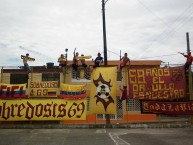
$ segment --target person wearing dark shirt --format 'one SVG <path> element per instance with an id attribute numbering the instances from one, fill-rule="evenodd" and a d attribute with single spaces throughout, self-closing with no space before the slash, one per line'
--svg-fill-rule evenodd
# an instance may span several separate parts
<path id="1" fill-rule="evenodd" d="M 78 60 L 79 53 L 77 52 L 75 53 L 74 51 L 74 54 L 72 66 L 73 70 L 74 70 L 76 79 L 80 79 L 78 77 L 78 64 L 79 58 Z"/>
<path id="2" fill-rule="evenodd" d="M 98 53 L 98 55 L 94 61 L 94 68 L 99 67 L 102 62 L 103 64 L 103 56 L 102 58 L 100 53 Z"/>
<path id="3" fill-rule="evenodd" d="M 74 54 L 73 61 L 73 65 L 72 63 L 73 70 L 77 71 L 78 69 L 78 57 L 79 53 L 77 52 L 75 53 Z"/>

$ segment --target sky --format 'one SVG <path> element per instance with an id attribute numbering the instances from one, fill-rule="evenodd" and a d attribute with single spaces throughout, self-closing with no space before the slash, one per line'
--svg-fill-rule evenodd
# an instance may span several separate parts
<path id="1" fill-rule="evenodd" d="M 102 0 L 0 0 L 0 66 L 8 67 L 9 66 L 22 66 L 23 64 L 20 56 L 29 53 L 30 57 L 35 58 L 35 62 L 28 62 L 32 66 L 42 66 L 49 62 L 53 62 L 55 66 L 58 65 L 57 60 L 60 54 L 65 54 L 65 49 L 67 48 L 68 60 L 72 60 L 74 49 L 80 54 L 91 55 L 94 59 L 100 51 L 103 57 L 103 41 Z M 107 49 L 107 60 L 119 60 L 121 50 L 121 54 L 127 53 L 132 62 L 132 60 L 159 60 L 163 61 L 163 64 L 184 64 L 186 60 L 179 52 L 186 53 L 187 48 L 186 33 L 189 32 L 190 47 L 193 51 L 192 45 L 193 37 L 193 0 L 107 0 L 105 5 L 106 27 Z"/>

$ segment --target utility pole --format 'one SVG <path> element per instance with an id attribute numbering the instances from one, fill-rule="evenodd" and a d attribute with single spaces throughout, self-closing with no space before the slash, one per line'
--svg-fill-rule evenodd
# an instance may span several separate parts
<path id="1" fill-rule="evenodd" d="M 193 100 L 193 95 L 192 90 L 193 92 L 192 85 L 192 76 L 191 65 L 188 71 L 188 77 L 189 91 L 189 100 Z M 186 35 L 187 45 L 187 53 L 190 52 L 191 52 L 190 49 L 189 38 L 189 34 L 187 31 Z M 193 125 L 193 117 L 191 114 L 190 121 Z"/>
<path id="2" fill-rule="evenodd" d="M 107 49 L 106 34 L 106 27 L 105 12 L 105 5 L 108 0 L 104 1 L 106 0 L 102 0 L 102 11 L 103 25 L 103 36 L 104 50 L 104 65 L 107 66 Z"/>
<path id="3" fill-rule="evenodd" d="M 190 52 L 190 48 L 189 39 L 189 33 L 187 31 L 186 35 L 187 45 L 187 53 Z"/>
<path id="4" fill-rule="evenodd" d="M 190 65 L 188 72 L 189 78 L 188 76 L 189 80 L 188 78 L 189 82 L 188 81 L 189 85 L 189 99 L 192 100 L 193 100 L 193 95 L 192 90 L 193 92 L 192 85 L 192 74 L 191 67 Z M 186 35 L 187 45 L 187 53 L 190 52 L 191 52 L 190 49 L 189 38 L 189 34 L 187 31 Z"/>
<path id="5" fill-rule="evenodd" d="M 108 0 L 104 1 L 106 0 L 102 0 L 102 11 L 103 25 L 103 36 L 104 50 L 104 65 L 106 68 L 108 64 L 107 61 L 107 49 L 106 34 L 106 28 L 105 13 L 105 5 Z M 106 120 L 106 124 L 110 124 L 110 115 L 108 114 L 105 115 Z"/>

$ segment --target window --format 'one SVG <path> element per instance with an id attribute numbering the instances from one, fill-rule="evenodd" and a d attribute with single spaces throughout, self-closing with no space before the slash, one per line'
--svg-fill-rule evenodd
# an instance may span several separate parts
<path id="1" fill-rule="evenodd" d="M 127 102 L 127 111 L 140 111 L 141 109 L 140 110 L 141 106 L 140 108 L 141 104 L 140 106 L 140 100 L 136 99 L 128 99 Z"/>
<path id="2" fill-rule="evenodd" d="M 59 88 L 60 80 L 60 73 L 42 73 L 42 81 L 58 81 L 58 86 Z"/>
<path id="3" fill-rule="evenodd" d="M 79 66 L 77 71 L 76 72 L 73 68 L 72 71 L 72 78 L 75 79 L 83 79 L 90 80 L 91 72 L 90 73 L 90 69 L 88 66 L 87 68 L 81 67 Z"/>
<path id="4" fill-rule="evenodd" d="M 10 74 L 10 84 L 21 84 L 28 83 L 28 78 L 27 74 Z"/>
<path id="5" fill-rule="evenodd" d="M 117 71 L 117 81 L 121 81 L 122 79 L 122 75 L 120 71 Z"/>
<path id="6" fill-rule="evenodd" d="M 87 96 L 86 98 L 87 102 L 87 111 L 91 110 L 90 109 L 90 97 Z"/>

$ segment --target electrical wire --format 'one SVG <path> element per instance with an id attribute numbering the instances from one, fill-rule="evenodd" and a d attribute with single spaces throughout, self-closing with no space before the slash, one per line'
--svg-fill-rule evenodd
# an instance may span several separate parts
<path id="1" fill-rule="evenodd" d="M 148 48 L 146 48 L 143 52 L 143 54 L 148 50 L 151 48 L 152 48 L 153 44 L 159 40 L 159 41 L 163 41 L 165 39 L 169 37 L 175 32 L 177 31 L 175 30 L 179 30 L 185 23 L 186 25 L 186 22 L 191 20 L 193 18 L 191 17 L 193 13 L 192 11 L 188 16 L 189 17 L 188 21 L 187 18 L 185 22 L 183 19 L 184 19 L 183 16 L 191 7 L 192 9 L 193 3 L 191 3 L 177 18 L 173 21 L 171 25 L 173 24 L 174 26 L 178 21 L 182 21 L 178 23 L 180 23 L 181 24 L 177 24 L 177 26 L 172 29 L 168 32 L 167 29 L 164 29 L 158 37 L 154 39 L 152 43 L 150 44 Z M 153 13 L 151 10 L 140 1 L 138 0 L 142 5 L 152 13 Z M 161 40 L 159 39 L 162 38 Z M 179 26 L 180 25 L 182 26 Z"/>
<path id="2" fill-rule="evenodd" d="M 139 0 L 137 0 L 142 6 L 152 14 L 165 25 L 170 28 L 170 25 L 166 23 L 165 22 L 164 20 L 157 15 L 149 8 L 142 2 Z"/>

